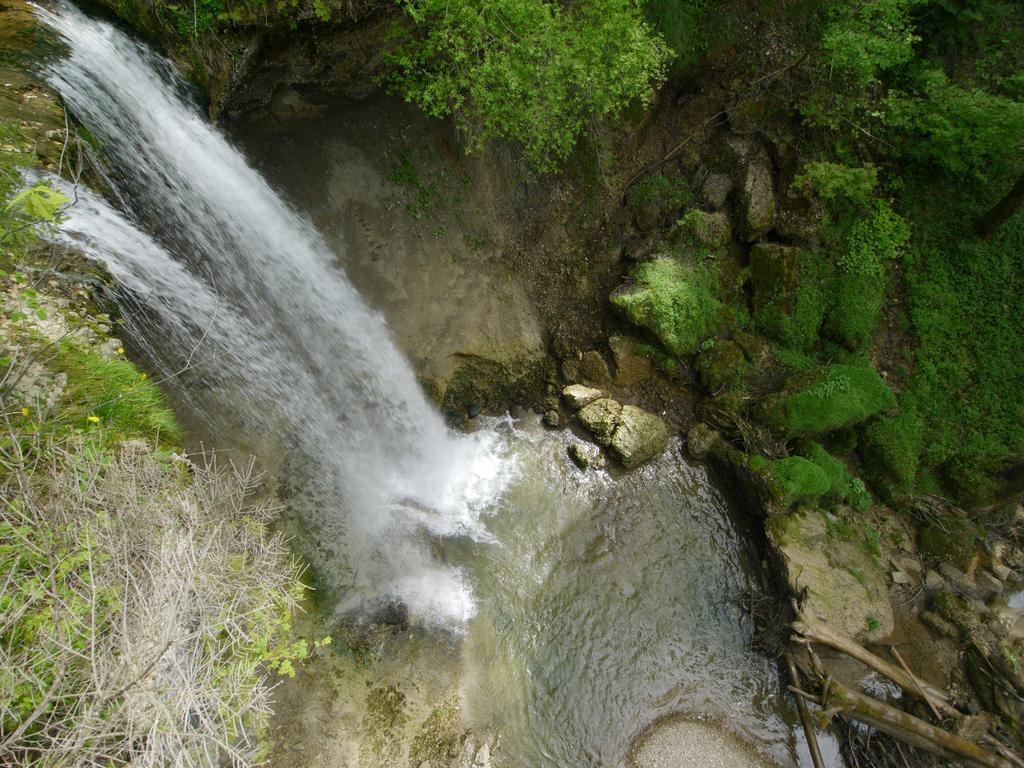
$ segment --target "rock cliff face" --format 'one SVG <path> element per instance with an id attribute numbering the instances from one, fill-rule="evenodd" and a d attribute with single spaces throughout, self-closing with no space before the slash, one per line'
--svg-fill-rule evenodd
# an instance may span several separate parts
<path id="1" fill-rule="evenodd" d="M 219 8 L 210 19 L 172 11 L 168 4 L 113 0 L 98 0 L 164 50 L 190 78 L 207 92 L 211 117 L 233 117 L 270 104 L 281 114 L 309 113 L 308 96 L 362 98 L 377 91 L 386 29 L 397 6 L 373 0 L 330 0 L 313 3 L 253 3 L 238 9 Z"/>

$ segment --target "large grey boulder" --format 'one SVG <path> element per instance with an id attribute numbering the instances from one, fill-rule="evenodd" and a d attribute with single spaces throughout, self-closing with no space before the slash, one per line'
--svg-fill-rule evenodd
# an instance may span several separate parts
<path id="1" fill-rule="evenodd" d="M 625 405 L 619 415 L 617 424 L 608 447 L 611 453 L 627 468 L 632 468 L 661 454 L 667 445 L 668 431 L 664 421 L 657 416 L 636 406 Z"/>
<path id="2" fill-rule="evenodd" d="M 660 454 L 667 446 L 668 430 L 663 420 L 654 414 L 636 406 L 628 405 L 624 406 L 609 398 L 601 398 L 584 407 L 578 414 L 579 421 L 594 437 L 598 443 L 608 448 L 611 455 L 627 468 L 632 468 Z"/>
<path id="3" fill-rule="evenodd" d="M 894 628 L 893 611 L 884 574 L 864 547 L 831 534 L 824 514 L 815 509 L 770 517 L 766 525 L 770 548 L 783 567 L 791 592 L 802 597 L 801 610 L 827 623 L 838 631 L 861 642 L 880 642 L 891 634 Z"/>

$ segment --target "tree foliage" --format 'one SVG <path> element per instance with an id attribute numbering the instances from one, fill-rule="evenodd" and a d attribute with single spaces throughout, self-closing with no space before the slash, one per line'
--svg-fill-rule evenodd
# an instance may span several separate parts
<path id="1" fill-rule="evenodd" d="M 599 0 L 561 4 L 535 0 L 406 0 L 403 6 L 410 22 L 396 29 L 400 44 L 389 56 L 391 67 L 390 85 L 434 118 L 454 115 L 457 125 L 467 134 L 469 150 L 479 150 L 488 140 L 501 137 L 521 144 L 528 158 L 541 170 L 550 170 L 568 156 L 588 120 L 618 115 L 631 101 L 648 99 L 652 85 L 663 79 L 670 52 L 664 42 L 650 31 L 636 0 Z"/>

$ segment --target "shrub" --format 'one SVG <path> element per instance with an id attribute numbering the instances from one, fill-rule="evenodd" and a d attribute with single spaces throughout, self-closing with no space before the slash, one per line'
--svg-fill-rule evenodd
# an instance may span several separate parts
<path id="1" fill-rule="evenodd" d="M 696 352 L 701 341 L 711 333 L 717 323 L 721 306 L 710 290 L 711 276 L 707 271 L 685 266 L 672 259 L 663 258 L 637 265 L 633 273 L 634 285 L 613 294 L 611 300 L 632 322 L 651 331 L 668 351 L 677 356 Z"/>
<path id="2" fill-rule="evenodd" d="M 469 150 L 479 149 L 490 139 L 500 137 L 519 143 L 538 170 L 550 170 L 567 157 L 588 120 L 618 115 L 633 100 L 647 100 L 653 84 L 663 80 L 670 53 L 664 42 L 650 31 L 636 0 L 601 0 L 566 5 L 533 0 L 405 0 L 403 7 L 411 24 L 397 27 L 398 47 L 386 56 L 391 69 L 388 84 L 433 117 L 453 115 L 459 128 L 467 133 Z"/>
<path id="3" fill-rule="evenodd" d="M 704 23 L 708 9 L 708 0 L 647 0 L 645 4 L 645 14 L 654 29 L 662 36 L 672 53 L 671 68 L 673 75 L 681 74 L 698 63 L 706 52 L 706 32 Z"/>
<path id="4" fill-rule="evenodd" d="M 267 533 L 272 509 L 246 503 L 252 479 L 186 464 L 174 467 L 137 442 L 111 453 L 97 450 L 78 435 L 38 445 L 32 453 L 46 462 L 27 466 L 16 452 L 4 451 L 1 458 L 8 475 L 0 490 L 0 567 L 8 576 L 0 590 L 0 705 L 7 758 L 20 765 L 202 765 L 212 749 L 230 766 L 254 765 L 259 752 L 253 736 L 267 710 L 269 691 L 262 665 L 288 672 L 290 661 L 308 652 L 306 644 L 287 642 L 291 612 L 302 588 L 281 536 Z"/>
<path id="5" fill-rule="evenodd" d="M 793 185 L 806 192 L 813 191 L 823 200 L 834 205 L 841 205 L 845 204 L 863 208 L 870 204 L 877 182 L 877 169 L 871 165 L 854 167 L 832 162 L 811 162 L 804 165 L 801 173 L 794 178 Z"/>
<path id="6" fill-rule="evenodd" d="M 806 384 L 766 399 L 757 407 L 761 418 L 774 430 L 788 436 L 821 434 L 860 422 L 884 409 L 895 405 L 895 397 L 873 368 L 867 365 L 831 364 L 812 376 Z"/>

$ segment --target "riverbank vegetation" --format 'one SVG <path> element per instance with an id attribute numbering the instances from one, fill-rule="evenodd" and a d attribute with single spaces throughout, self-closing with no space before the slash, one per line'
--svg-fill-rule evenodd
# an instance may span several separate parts
<path id="1" fill-rule="evenodd" d="M 182 432 L 156 384 L 126 357 L 113 320 L 96 307 L 91 288 L 104 277 L 80 257 L 42 241 L 39 228 L 59 226 L 61 209 L 72 201 L 44 183 L 26 183 L 23 171 L 59 168 L 56 160 L 73 157 L 73 137 L 67 137 L 52 99 L 29 83 L 0 102 L 0 501 L 0 762 L 13 765 L 164 766 L 171 754 L 176 765 L 253 765 L 261 758 L 258 737 L 269 708 L 270 672 L 289 673 L 310 648 L 290 635 L 291 616 L 305 588 L 283 537 L 270 531 L 277 510 L 255 494 L 256 477 L 218 464 L 211 455 L 191 461 L 181 453 Z"/>

